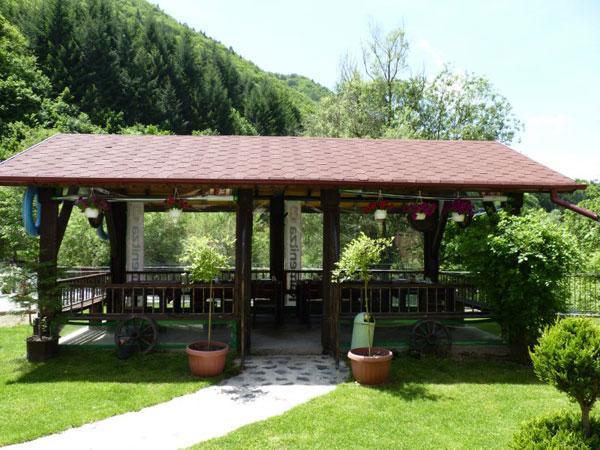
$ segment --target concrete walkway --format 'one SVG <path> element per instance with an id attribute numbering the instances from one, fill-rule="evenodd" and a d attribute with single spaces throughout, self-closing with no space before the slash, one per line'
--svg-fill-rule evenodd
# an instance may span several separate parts
<path id="1" fill-rule="evenodd" d="M 327 356 L 290 356 L 257 356 L 248 360 L 246 370 L 239 375 L 223 381 L 221 384 L 200 390 L 145 409 L 116 416 L 22 444 L 6 447 L 8 449 L 114 449 L 130 448 L 153 449 L 172 449 L 183 448 L 208 439 L 224 435 L 244 425 L 281 414 L 297 405 L 334 390 L 336 384 L 347 380 L 348 369 L 341 363 L 340 368 L 336 369 L 332 358 Z"/>

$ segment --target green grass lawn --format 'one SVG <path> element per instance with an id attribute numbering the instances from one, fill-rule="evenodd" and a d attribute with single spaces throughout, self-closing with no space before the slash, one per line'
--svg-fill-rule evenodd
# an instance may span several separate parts
<path id="1" fill-rule="evenodd" d="M 226 436 L 200 444 L 194 448 L 252 448 L 257 449 L 278 448 L 312 448 L 335 449 L 366 448 L 389 449 L 470 449 L 507 448 L 513 434 L 521 422 L 539 415 L 566 408 L 575 409 L 562 394 L 550 387 L 539 383 L 529 368 L 508 363 L 430 359 L 417 360 L 407 357 L 399 357 L 393 364 L 393 381 L 382 388 L 369 388 L 350 383 L 343 384 L 330 394 L 313 400 L 280 416 L 244 427 Z"/>
<path id="2" fill-rule="evenodd" d="M 118 360 L 114 350 L 67 347 L 62 349 L 59 356 L 45 363 L 33 364 L 25 360 L 25 338 L 30 332 L 30 326 L 0 328 L 0 446 L 27 440 L 121 413 L 140 409 L 207 386 L 212 383 L 193 378 L 189 373 L 186 356 L 181 352 L 158 352 L 147 355 L 136 355 L 125 361 Z"/>

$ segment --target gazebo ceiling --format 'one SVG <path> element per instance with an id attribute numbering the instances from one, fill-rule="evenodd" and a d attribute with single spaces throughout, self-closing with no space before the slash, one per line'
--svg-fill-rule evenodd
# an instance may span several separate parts
<path id="1" fill-rule="evenodd" d="M 569 192 L 586 187 L 542 165 L 500 143 L 491 141 L 446 141 L 242 136 L 172 136 L 84 134 L 58 134 L 0 163 L 0 185 L 93 186 L 111 188 L 125 188 L 134 192 L 170 190 L 175 186 L 255 187 L 259 189 L 317 189 L 325 187 L 380 189 L 399 191 L 546 191 Z"/>

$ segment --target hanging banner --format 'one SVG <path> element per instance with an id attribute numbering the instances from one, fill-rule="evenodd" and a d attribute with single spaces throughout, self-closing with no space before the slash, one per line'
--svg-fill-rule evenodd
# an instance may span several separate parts
<path id="1" fill-rule="evenodd" d="M 298 201 L 285 201 L 285 237 L 284 254 L 285 270 L 302 270 L 302 202 Z M 297 282 L 300 278 L 300 273 L 288 273 L 287 280 L 287 289 L 294 290 Z M 295 304 L 295 300 L 291 295 L 286 295 L 285 303 L 287 307 Z"/>
<path id="2" fill-rule="evenodd" d="M 129 202 L 127 205 L 127 225 L 126 248 L 126 271 L 144 271 L 144 204 L 141 202 Z"/>

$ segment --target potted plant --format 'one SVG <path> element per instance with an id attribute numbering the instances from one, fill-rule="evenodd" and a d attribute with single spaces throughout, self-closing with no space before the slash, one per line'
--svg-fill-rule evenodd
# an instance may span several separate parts
<path id="1" fill-rule="evenodd" d="M 81 210 L 88 219 L 97 219 L 102 212 L 108 210 L 108 202 L 104 199 L 98 197 L 92 192 L 88 197 L 81 196 L 75 201 L 75 205 Z"/>
<path id="2" fill-rule="evenodd" d="M 374 219 L 379 222 L 384 221 L 387 217 L 387 210 L 392 207 L 392 203 L 388 201 L 384 200 L 377 200 L 379 201 L 369 203 L 363 208 L 363 212 L 366 214 L 374 213 Z"/>
<path id="3" fill-rule="evenodd" d="M 180 217 L 184 209 L 189 207 L 189 204 L 184 199 L 178 198 L 174 195 L 170 195 L 165 201 L 165 208 L 170 217 L 177 221 Z"/>
<path id="4" fill-rule="evenodd" d="M 26 338 L 27 359 L 32 362 L 42 362 L 56 355 L 59 349 L 59 328 L 56 314 L 61 308 L 61 298 L 55 286 L 51 286 L 46 282 L 45 295 L 38 296 L 38 287 L 44 283 L 45 278 L 41 278 L 37 275 L 46 271 L 25 266 L 23 267 L 15 266 L 1 281 L 4 286 L 15 286 L 12 295 L 13 300 L 26 308 L 30 313 L 33 308 L 37 308 L 37 316 L 33 321 L 33 335 Z M 39 264 L 40 269 L 45 264 Z M 47 280 L 53 279 L 48 275 Z"/>
<path id="5" fill-rule="evenodd" d="M 333 278 L 338 281 L 352 280 L 358 278 L 363 282 L 363 299 L 365 313 L 355 319 L 355 323 L 364 326 L 367 331 L 367 346 L 349 349 L 348 357 L 351 361 L 352 372 L 354 377 L 359 384 L 372 385 L 380 384 L 386 381 L 389 375 L 392 353 L 389 349 L 373 347 L 374 320 L 369 309 L 368 292 L 368 284 L 372 277 L 370 269 L 380 263 L 385 250 L 392 245 L 392 238 L 385 238 L 373 239 L 361 233 L 359 237 L 350 242 L 345 248 L 340 259 L 336 264 L 336 268 L 333 273 Z"/>
<path id="6" fill-rule="evenodd" d="M 417 221 L 421 221 L 425 220 L 430 217 L 434 214 L 437 208 L 437 204 L 432 202 L 420 202 L 416 203 L 408 203 L 403 207 L 404 211 L 408 213 L 411 219 Z"/>
<path id="7" fill-rule="evenodd" d="M 455 199 L 446 206 L 451 215 L 452 220 L 457 223 L 464 223 L 466 219 L 470 218 L 473 213 L 473 207 L 471 201 L 463 199 Z"/>
<path id="8" fill-rule="evenodd" d="M 189 281 L 193 283 L 209 283 L 208 313 L 207 340 L 198 341 L 189 345 L 186 349 L 190 369 L 194 375 L 202 377 L 211 377 L 223 373 L 227 355 L 229 351 L 229 346 L 222 342 L 212 340 L 212 316 L 214 305 L 214 293 L 213 286 L 222 269 L 227 263 L 227 257 L 220 252 L 212 241 L 205 237 L 192 237 L 187 243 L 184 255 Z"/>

